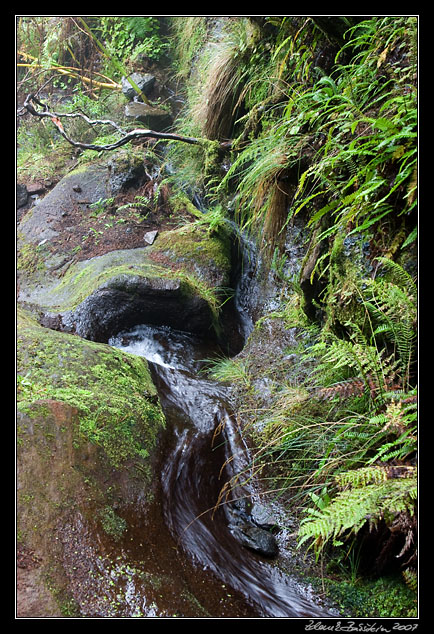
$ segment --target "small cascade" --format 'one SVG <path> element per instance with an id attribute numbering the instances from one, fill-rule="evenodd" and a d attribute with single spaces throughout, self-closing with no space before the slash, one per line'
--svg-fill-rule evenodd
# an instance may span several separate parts
<path id="1" fill-rule="evenodd" d="M 231 410 L 228 387 L 208 379 L 204 372 L 204 360 L 217 353 L 208 343 L 193 335 L 166 327 L 139 325 L 110 339 L 109 344 L 130 353 L 145 357 L 149 363 L 167 421 L 164 462 L 161 474 L 161 486 L 165 521 L 175 541 L 196 567 L 210 572 L 221 582 L 237 591 L 259 616 L 284 617 L 324 616 L 324 612 L 303 595 L 294 581 L 274 566 L 272 558 L 277 552 L 277 546 L 272 533 L 257 520 L 253 512 L 255 501 L 253 488 L 245 483 L 249 480 L 249 455 Z M 237 486 L 228 488 L 227 483 L 239 475 Z"/>

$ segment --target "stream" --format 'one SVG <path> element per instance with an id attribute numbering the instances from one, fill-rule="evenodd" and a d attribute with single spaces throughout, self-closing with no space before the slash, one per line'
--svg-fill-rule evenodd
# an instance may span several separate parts
<path id="1" fill-rule="evenodd" d="M 193 577 L 199 583 L 203 583 L 202 574 L 208 574 L 207 583 L 209 593 L 220 593 L 226 600 L 222 616 L 234 618 L 326 616 L 324 609 L 317 607 L 295 580 L 281 572 L 271 557 L 260 552 L 265 537 L 265 549 L 275 543 L 271 533 L 254 520 L 251 510 L 254 491 L 241 485 L 227 497 L 220 497 L 224 483 L 236 474 L 248 474 L 248 453 L 231 410 L 228 387 L 207 378 L 204 369 L 204 359 L 215 357 L 218 352 L 212 344 L 186 332 L 177 331 L 164 326 L 139 325 L 111 338 L 109 344 L 130 353 L 147 358 L 167 421 L 164 452 L 164 462 L 161 471 L 162 510 L 165 524 L 178 547 L 197 572 Z M 253 533 L 259 540 L 253 549 L 242 542 Z M 240 500 L 234 504 L 226 502 L 235 498 Z M 220 499 L 224 503 L 215 506 Z"/>

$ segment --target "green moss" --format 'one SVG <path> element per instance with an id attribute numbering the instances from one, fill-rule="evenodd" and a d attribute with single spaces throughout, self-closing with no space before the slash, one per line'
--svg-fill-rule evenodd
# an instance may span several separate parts
<path id="1" fill-rule="evenodd" d="M 173 231 L 162 233 L 151 252 L 163 252 L 175 264 L 179 264 L 188 272 L 194 272 L 203 279 L 209 275 L 214 277 L 219 274 L 223 277 L 224 283 L 227 283 L 231 260 L 230 255 L 230 237 L 222 231 L 215 235 L 210 236 L 205 227 L 197 224 L 190 224 Z"/>
<path id="2" fill-rule="evenodd" d="M 179 191 L 175 194 L 171 195 L 170 200 L 170 206 L 172 210 L 176 214 L 185 211 L 190 214 L 194 217 L 200 218 L 204 215 L 190 200 L 183 192 Z"/>
<path id="3" fill-rule="evenodd" d="M 322 304 L 325 308 L 327 318 L 325 327 L 338 328 L 348 322 L 356 325 L 363 331 L 366 321 L 366 311 L 360 300 L 360 294 L 359 289 L 365 273 L 360 254 L 350 253 L 345 244 L 343 235 L 337 234 L 334 239 L 329 258 L 328 283 Z"/>
<path id="4" fill-rule="evenodd" d="M 67 171 L 68 166 L 74 158 L 73 147 L 66 143 L 62 140 L 54 143 L 35 140 L 35 136 L 41 128 L 37 125 L 33 125 L 26 143 L 22 143 L 22 135 L 20 138 L 17 159 L 17 175 L 21 182 L 44 179 L 57 178 Z"/>
<path id="5" fill-rule="evenodd" d="M 80 435 L 103 448 L 112 466 L 118 467 L 127 460 L 145 458 L 154 446 L 158 432 L 164 424 L 164 419 L 146 362 L 141 358 L 121 352 L 106 345 L 85 341 L 75 336 L 45 329 L 25 317 L 19 320 L 20 343 L 17 354 L 18 375 L 26 379 L 20 381 L 18 387 L 18 409 L 27 413 L 34 409 L 36 400 L 50 399 L 69 404 L 78 410 L 80 422 Z M 40 416 L 43 403 L 37 409 Z"/>
<path id="6" fill-rule="evenodd" d="M 220 142 L 216 140 L 200 139 L 200 145 L 204 151 L 204 174 L 206 177 L 210 177 L 214 175 L 217 175 L 220 170 L 219 155 Z"/>
<path id="7" fill-rule="evenodd" d="M 417 614 L 416 594 L 404 584 L 400 577 L 394 577 L 390 576 L 372 580 L 359 581 L 354 584 L 344 581 L 336 581 L 328 579 L 323 579 L 329 596 L 341 611 L 346 615 L 356 618 L 416 618 Z"/>
<path id="8" fill-rule="evenodd" d="M 164 276 L 164 270 L 143 257 L 137 251 L 136 259 L 127 260 L 121 251 L 118 258 L 116 253 L 112 252 L 86 262 L 80 262 L 70 267 L 60 283 L 49 290 L 43 300 L 44 305 L 61 310 L 71 310 L 78 306 L 87 297 L 99 287 L 110 280 L 121 276 L 160 277 Z"/>
<path id="9" fill-rule="evenodd" d="M 113 537 L 116 541 L 120 539 L 126 530 L 127 524 L 125 520 L 117 515 L 113 509 L 113 508 L 109 506 L 105 506 L 99 513 L 99 515 L 103 529 L 109 536 Z"/>
<path id="10" fill-rule="evenodd" d="M 193 223 L 172 231 L 161 234 L 153 247 L 149 251 L 150 257 L 159 262 L 162 257 L 172 269 L 166 267 L 164 276 L 181 280 L 182 290 L 186 295 L 196 295 L 200 297 L 209 305 L 214 323 L 214 327 L 218 329 L 218 321 L 220 306 L 228 291 L 227 287 L 230 279 L 231 259 L 229 235 L 223 230 L 213 235 L 209 233 L 206 227 L 200 224 Z"/>
<path id="11" fill-rule="evenodd" d="M 26 272 L 31 274 L 37 271 L 45 270 L 43 246 L 36 246 L 33 244 L 23 243 L 17 255 L 17 270 Z"/>
<path id="12" fill-rule="evenodd" d="M 73 310 L 95 291 L 106 283 L 115 285 L 117 279 L 120 285 L 125 278 L 162 279 L 178 279 L 181 283 L 181 290 L 186 296 L 197 295 L 205 300 L 209 305 L 212 313 L 217 316 L 220 301 L 219 292 L 229 283 L 230 263 L 230 237 L 224 232 L 210 236 L 205 227 L 192 224 L 177 230 L 161 233 L 154 246 L 131 250 L 110 252 L 87 262 L 79 262 L 71 265 L 59 283 L 55 281 L 51 287 L 36 289 L 34 302 L 53 311 L 64 312 Z"/>

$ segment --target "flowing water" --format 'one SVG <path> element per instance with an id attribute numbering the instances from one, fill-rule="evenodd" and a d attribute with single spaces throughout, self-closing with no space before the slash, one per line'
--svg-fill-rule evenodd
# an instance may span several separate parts
<path id="1" fill-rule="evenodd" d="M 157 326 L 140 325 L 109 340 L 110 345 L 148 359 L 166 417 L 167 424 L 161 480 L 162 500 L 164 521 L 172 537 L 197 574 L 197 580 L 203 572 L 209 575 L 207 583 L 223 595 L 237 597 L 221 615 L 227 617 L 299 617 L 326 616 L 325 610 L 315 605 L 311 597 L 307 596 L 294 579 L 282 573 L 272 560 L 240 544 L 233 531 L 234 505 L 227 503 L 228 499 L 249 497 L 253 491 L 243 487 L 231 491 L 228 498 L 221 496 L 222 486 L 235 474 L 248 472 L 248 451 L 240 434 L 228 400 L 228 388 L 207 378 L 204 369 L 204 361 L 218 353 L 215 347 L 188 333 Z"/>

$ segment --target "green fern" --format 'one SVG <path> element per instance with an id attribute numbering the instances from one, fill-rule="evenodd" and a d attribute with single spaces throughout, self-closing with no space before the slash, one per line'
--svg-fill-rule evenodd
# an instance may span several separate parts
<path id="1" fill-rule="evenodd" d="M 122 16 L 121 19 L 129 32 L 133 34 L 135 38 L 139 40 L 143 39 L 151 34 L 158 33 L 159 27 L 158 19 L 151 16 Z"/>
<path id="2" fill-rule="evenodd" d="M 413 297 L 413 301 L 417 294 L 417 287 L 415 282 L 409 273 L 399 264 L 388 258 L 382 257 L 378 257 L 377 260 L 383 266 L 386 271 L 386 275 L 398 286 L 407 290 L 409 295 Z"/>
<path id="3" fill-rule="evenodd" d="M 317 388 L 316 395 L 320 398 L 329 398 L 335 395 L 344 398 L 359 396 L 365 391 L 374 399 L 383 396 L 384 392 L 393 384 L 393 379 L 396 373 L 396 362 L 393 356 L 387 357 L 384 351 L 380 350 L 374 345 L 369 345 L 365 336 L 357 326 L 349 322 L 345 325 L 353 330 L 350 340 L 341 339 L 334 335 L 329 335 L 329 342 L 322 355 L 320 362 L 312 376 L 322 386 Z M 319 348 L 313 347 L 310 352 L 319 351 Z"/>
<path id="4" fill-rule="evenodd" d="M 410 568 L 408 568 L 404 570 L 403 569 L 402 573 L 404 580 L 406 584 L 413 592 L 417 593 L 418 583 L 418 579 L 417 572 Z"/>
<path id="5" fill-rule="evenodd" d="M 152 203 L 149 198 L 144 196 L 136 195 L 134 201 L 125 204 L 117 208 L 117 211 L 122 211 L 130 209 L 136 209 L 141 210 L 148 209 Z"/>
<path id="6" fill-rule="evenodd" d="M 388 472 L 386 467 L 372 466 L 374 467 L 366 467 L 345 472 L 336 476 L 336 481 L 340 488 L 343 488 L 349 485 L 349 486 L 357 488 L 371 484 L 378 484 L 384 482 L 388 479 Z"/>
<path id="7" fill-rule="evenodd" d="M 346 534 L 357 534 L 365 525 L 374 526 L 383 518 L 389 526 L 400 513 L 413 515 L 417 496 L 417 478 L 413 476 L 408 478 L 388 479 L 386 470 L 376 467 L 369 467 L 362 470 L 356 470 L 340 475 L 340 480 L 350 487 L 338 493 L 332 501 L 330 505 L 320 511 L 311 508 L 307 510 L 307 515 L 301 522 L 298 533 L 300 546 L 308 540 L 312 540 L 315 551 L 319 554 L 330 539 L 336 545 L 339 538 Z"/>
<path id="8" fill-rule="evenodd" d="M 389 342 L 394 346 L 394 353 L 400 366 L 401 383 L 404 387 L 408 387 L 416 340 L 417 308 L 417 287 L 411 276 L 398 264 L 386 258 L 378 258 L 385 273 L 384 277 L 378 277 L 374 280 L 367 281 L 366 286 L 364 303 L 372 319 L 373 325 L 372 340 L 379 338 L 384 341 Z"/>

